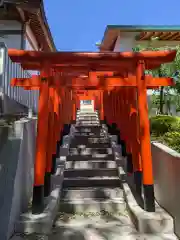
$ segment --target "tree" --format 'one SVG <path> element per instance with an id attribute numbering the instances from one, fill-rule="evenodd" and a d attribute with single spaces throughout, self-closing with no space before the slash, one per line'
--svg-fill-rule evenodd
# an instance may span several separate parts
<path id="1" fill-rule="evenodd" d="M 162 50 L 167 50 L 176 49 L 177 51 L 176 57 L 172 63 L 162 64 L 159 69 L 151 70 L 146 71 L 147 74 L 151 74 L 155 77 L 170 77 L 174 78 L 175 82 L 176 82 L 175 87 L 161 87 L 160 86 L 159 91 L 153 91 L 154 94 L 158 94 L 159 96 L 159 102 L 158 100 L 159 107 L 158 107 L 160 114 L 163 114 L 163 107 L 166 102 L 167 107 L 169 108 L 171 104 L 170 102 L 172 98 L 167 98 L 167 96 L 165 100 L 165 94 L 166 96 L 169 94 L 179 95 L 180 93 L 180 45 L 179 45 L 175 47 L 163 46 L 165 47 L 154 48 L 153 45 L 154 41 L 158 40 L 158 38 L 153 38 L 149 41 L 148 46 L 144 47 L 140 45 L 136 46 L 133 50 L 135 52 L 137 52 L 147 50 L 155 51 Z"/>

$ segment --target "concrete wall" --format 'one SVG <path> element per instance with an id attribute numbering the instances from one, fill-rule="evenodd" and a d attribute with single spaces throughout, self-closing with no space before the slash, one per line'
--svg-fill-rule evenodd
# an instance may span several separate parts
<path id="1" fill-rule="evenodd" d="M 1 150 L 0 155 L 0 224 L 0 239 L 5 240 L 9 238 L 12 234 L 14 230 L 15 221 L 18 219 L 21 213 L 26 211 L 32 195 L 33 184 L 34 174 L 33 175 L 34 169 L 35 139 L 36 133 L 36 119 L 23 119 L 16 122 L 12 128 L 9 128 L 9 133 L 5 143 Z"/>
<path id="2" fill-rule="evenodd" d="M 174 218 L 175 226 L 175 230 L 176 234 L 180 237 L 180 154 L 167 147 L 162 144 L 158 143 L 152 143 L 152 147 L 153 167 L 154 177 L 155 195 L 157 202 L 171 214 Z"/>

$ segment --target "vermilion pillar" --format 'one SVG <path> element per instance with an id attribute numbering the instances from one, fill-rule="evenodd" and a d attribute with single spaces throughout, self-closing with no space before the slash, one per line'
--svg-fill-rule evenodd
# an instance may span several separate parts
<path id="1" fill-rule="evenodd" d="M 103 121 L 104 121 L 104 111 L 103 98 L 103 91 L 100 91 L 100 120 Z"/>
<path id="2" fill-rule="evenodd" d="M 54 90 L 51 86 L 49 89 L 49 98 L 48 109 L 47 109 L 49 113 L 48 120 L 48 129 L 47 140 L 48 138 L 47 145 L 47 150 L 46 163 L 45 176 L 44 193 L 45 196 L 48 196 L 50 192 L 51 188 L 51 176 L 52 160 L 53 148 L 54 143 L 53 139 L 54 135 L 54 126 L 55 128 L 54 119 L 54 105 L 53 107 L 54 101 Z"/>
<path id="3" fill-rule="evenodd" d="M 59 95 L 60 93 L 59 89 L 54 89 L 54 106 L 53 104 L 54 109 L 53 114 L 54 112 L 54 120 L 53 137 L 53 144 L 52 161 L 51 174 L 55 174 L 56 172 L 56 158 L 59 158 L 60 149 L 60 141 L 61 127 L 60 109 L 61 99 Z"/>
<path id="4" fill-rule="evenodd" d="M 76 105 L 77 104 L 73 103 L 73 113 L 72 118 L 73 122 L 76 121 Z"/>
<path id="5" fill-rule="evenodd" d="M 48 109 L 47 109 L 49 97 L 48 79 L 49 73 L 49 66 L 46 64 L 44 64 L 44 68 L 41 72 L 42 85 L 41 83 L 39 94 L 38 118 L 37 129 L 36 152 L 35 160 L 34 175 L 34 187 L 33 192 L 32 211 L 33 213 L 37 213 L 41 212 L 44 206 L 44 181 L 46 165 L 47 153 L 47 147 L 48 125 Z"/>
<path id="6" fill-rule="evenodd" d="M 137 64 L 136 75 L 137 79 L 138 99 L 139 122 L 140 130 L 140 145 L 141 155 L 143 174 L 143 179 L 144 201 L 144 209 L 150 212 L 154 212 L 155 210 L 154 192 L 153 179 L 152 161 L 151 150 L 151 146 L 149 126 L 148 110 L 147 99 L 146 83 L 144 79 L 144 62 L 140 60 Z"/>

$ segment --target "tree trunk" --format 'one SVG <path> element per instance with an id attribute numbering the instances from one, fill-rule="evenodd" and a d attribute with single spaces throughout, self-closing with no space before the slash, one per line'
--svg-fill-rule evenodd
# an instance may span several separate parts
<path id="1" fill-rule="evenodd" d="M 164 86 L 160 87 L 160 108 L 159 106 L 160 110 L 160 114 L 163 114 L 163 107 L 164 103 L 163 105 L 164 99 Z"/>

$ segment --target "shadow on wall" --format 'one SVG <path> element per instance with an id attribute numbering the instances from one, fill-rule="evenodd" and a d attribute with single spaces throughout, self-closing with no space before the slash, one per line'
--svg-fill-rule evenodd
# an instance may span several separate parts
<path id="1" fill-rule="evenodd" d="M 6 95 L 2 95 L 4 96 L 1 96 L 0 102 L 0 106 L 2 110 L 1 111 L 5 114 L 21 113 L 23 112 L 24 113 L 28 113 L 28 108 L 25 106 L 24 106 L 16 101 L 12 99 L 11 99 Z"/>
<path id="2" fill-rule="evenodd" d="M 180 209 L 179 205 L 180 201 L 180 154 L 160 143 L 152 143 L 152 151 L 153 167 L 154 181 L 155 193 L 155 197 L 158 203 L 169 212 L 170 215 L 174 218 L 175 228 L 175 232 L 180 238 Z"/>
<path id="3" fill-rule="evenodd" d="M 13 127 L 9 127 L 8 139 L 6 136 L 6 142 L 3 146 L 0 153 L 0 224 L 0 235 L 1 240 L 7 239 L 13 234 L 15 222 L 19 217 L 21 213 L 26 211 L 32 195 L 34 174 L 34 158 L 35 150 L 36 128 L 36 118 L 32 119 L 22 119 L 14 123 Z"/>

